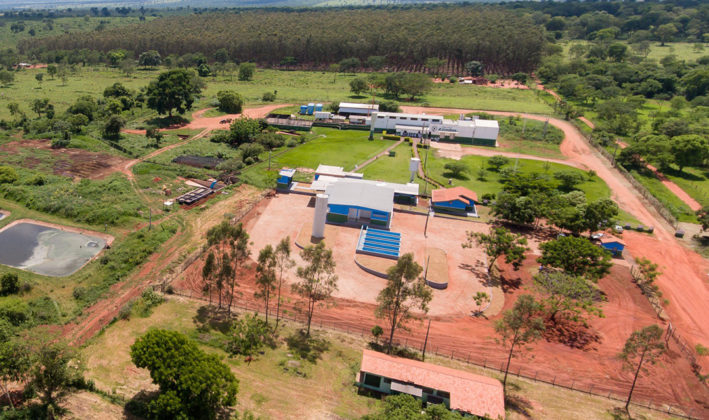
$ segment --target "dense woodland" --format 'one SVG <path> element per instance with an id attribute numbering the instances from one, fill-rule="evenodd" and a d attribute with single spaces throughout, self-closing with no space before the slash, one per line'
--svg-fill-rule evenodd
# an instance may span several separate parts
<path id="1" fill-rule="evenodd" d="M 530 72 L 537 66 L 542 56 L 545 41 L 544 28 L 537 26 L 529 16 L 497 8 L 461 6 L 410 9 L 380 9 L 275 11 L 263 10 L 168 17 L 141 24 L 107 30 L 60 36 L 22 42 L 19 46 L 20 51 L 31 56 L 53 58 L 46 53 L 64 50 L 90 50 L 107 52 L 118 49 L 127 50 L 136 57 L 144 51 L 156 50 L 163 56 L 201 53 L 211 60 L 219 50 L 225 50 L 229 59 L 239 62 L 251 60 L 262 65 L 307 66 L 318 67 L 348 59 L 357 59 L 363 68 L 371 57 L 385 57 L 385 64 L 399 68 L 421 65 L 428 57 L 439 57 L 450 61 L 452 71 L 461 72 L 465 63 L 472 60 L 482 61 L 489 72 L 501 73 Z"/>

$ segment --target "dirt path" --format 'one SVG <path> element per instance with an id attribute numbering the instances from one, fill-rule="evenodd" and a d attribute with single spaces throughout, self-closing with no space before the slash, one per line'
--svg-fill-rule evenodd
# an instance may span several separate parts
<path id="1" fill-rule="evenodd" d="M 609 163 L 592 148 L 577 129 L 568 121 L 550 118 L 548 122 L 564 132 L 565 136 L 560 148 L 562 153 L 569 161 L 595 171 L 600 178 L 604 180 L 612 191 L 612 197 L 621 208 L 635 216 L 643 225 L 655 227 L 655 234 L 651 236 L 631 233 L 623 236 L 629 250 L 635 257 L 646 257 L 658 264 L 664 273 L 656 280 L 664 295 L 671 303 L 665 307 L 675 327 L 693 346 L 697 344 L 709 345 L 709 305 L 705 305 L 709 300 L 709 262 L 674 239 L 674 229 L 650 205 L 645 203 L 641 196 L 620 173 L 610 167 Z M 454 113 L 479 111 L 441 108 L 404 107 L 402 112 Z M 517 113 L 484 111 L 496 115 L 518 115 L 526 118 L 545 121 L 548 117 L 540 115 Z M 709 359 L 699 358 L 704 371 L 709 370 Z"/>
<path id="2" fill-rule="evenodd" d="M 459 160 L 464 156 L 469 155 L 485 156 L 489 157 L 494 156 L 504 156 L 513 159 L 523 159 L 552 162 L 581 169 L 588 169 L 585 165 L 576 162 L 560 159 L 547 158 L 519 153 L 501 151 L 496 148 L 470 147 L 463 148 L 460 144 L 452 143 L 432 142 L 431 146 L 437 150 L 439 156 L 452 159 Z"/>

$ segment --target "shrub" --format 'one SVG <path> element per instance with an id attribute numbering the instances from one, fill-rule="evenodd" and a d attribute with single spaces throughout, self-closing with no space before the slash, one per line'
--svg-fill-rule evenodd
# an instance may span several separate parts
<path id="1" fill-rule="evenodd" d="M 287 147 L 292 148 L 296 146 L 297 145 L 297 141 L 293 139 L 289 139 L 288 141 L 287 139 L 286 145 Z"/>
<path id="2" fill-rule="evenodd" d="M 12 167 L 8 166 L 0 166 L 0 184 L 5 184 L 3 183 L 11 184 L 16 182 L 18 178 L 16 171 Z"/>
<path id="3" fill-rule="evenodd" d="M 452 84 L 454 84 L 458 82 L 458 78 L 454 76 L 450 76 L 452 77 L 449 77 L 449 82 Z"/>
<path id="4" fill-rule="evenodd" d="M 57 149 L 66 148 L 70 144 L 70 140 L 63 137 L 59 138 L 56 138 L 52 140 L 51 147 L 53 149 Z"/>
<path id="5" fill-rule="evenodd" d="M 265 92 L 262 96 L 262 101 L 267 102 L 271 102 L 275 101 L 276 97 L 276 93 L 274 92 Z"/>
<path id="6" fill-rule="evenodd" d="M 219 102 L 219 109 L 224 112 L 233 113 L 239 113 L 242 111 L 243 103 L 243 98 L 237 93 L 233 91 L 226 90 L 222 90 L 217 93 L 217 98 Z"/>
<path id="7" fill-rule="evenodd" d="M 4 273 L 0 279 L 0 296 L 7 296 L 13 294 L 17 294 L 20 290 L 19 284 L 19 280 L 17 274 L 13 273 Z"/>
<path id="8" fill-rule="evenodd" d="M 75 287 L 72 293 L 72 296 L 77 300 L 81 300 L 86 294 L 86 290 L 85 288 L 81 286 L 76 286 L 78 287 Z"/>
<path id="9" fill-rule="evenodd" d="M 131 314 L 133 306 L 133 302 L 131 301 L 127 303 L 120 309 L 117 318 L 121 320 L 126 320 L 130 319 Z"/>

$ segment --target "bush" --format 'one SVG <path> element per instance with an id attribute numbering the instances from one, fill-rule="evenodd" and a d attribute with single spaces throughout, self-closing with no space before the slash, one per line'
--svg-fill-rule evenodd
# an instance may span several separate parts
<path id="1" fill-rule="evenodd" d="M 286 141 L 286 147 L 292 148 L 296 146 L 297 145 L 297 141 L 293 139 L 290 139 Z"/>
<path id="2" fill-rule="evenodd" d="M 78 287 L 75 287 L 72 293 L 72 296 L 77 300 L 81 300 L 86 294 L 86 290 L 85 288 L 81 286 L 76 286 Z"/>
<path id="3" fill-rule="evenodd" d="M 379 102 L 379 110 L 382 112 L 400 112 L 400 109 L 398 103 L 394 101 L 381 101 L 383 102 Z"/>
<path id="4" fill-rule="evenodd" d="M 16 172 L 13 167 L 7 166 L 0 166 L 0 184 L 13 184 L 18 180 L 18 176 Z"/>
<path id="5" fill-rule="evenodd" d="M 454 76 L 450 76 L 452 77 L 449 77 L 449 82 L 452 84 L 454 84 L 458 82 L 458 78 Z"/>
<path id="6" fill-rule="evenodd" d="M 40 186 L 44 185 L 46 182 L 46 178 L 41 174 L 37 174 L 26 180 L 25 185 Z"/>
<path id="7" fill-rule="evenodd" d="M 262 96 L 262 101 L 267 102 L 271 102 L 275 101 L 276 97 L 276 93 L 274 92 L 265 92 Z"/>
<path id="8" fill-rule="evenodd" d="M 54 149 L 59 149 L 68 147 L 70 143 L 70 140 L 63 137 L 59 138 L 56 138 L 52 140 L 51 144 L 51 148 Z"/>
<path id="9" fill-rule="evenodd" d="M 217 93 L 217 98 L 219 102 L 219 109 L 224 112 L 233 113 L 239 113 L 242 111 L 243 103 L 243 98 L 237 93 L 233 91 L 226 90 L 222 90 Z"/>
<path id="10" fill-rule="evenodd" d="M 121 320 L 126 320 L 130 319 L 132 311 L 133 305 L 133 301 L 129 301 L 131 302 L 126 303 L 119 311 L 117 318 Z"/>
<path id="11" fill-rule="evenodd" d="M 19 279 L 16 273 L 4 273 L 0 279 L 0 296 L 6 296 L 19 293 L 20 289 L 19 284 Z"/>

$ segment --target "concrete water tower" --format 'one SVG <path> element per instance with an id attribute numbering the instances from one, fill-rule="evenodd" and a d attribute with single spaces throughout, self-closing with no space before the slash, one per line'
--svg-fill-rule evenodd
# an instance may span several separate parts
<path id="1" fill-rule="evenodd" d="M 414 180 L 420 166 L 420 159 L 418 158 L 411 158 L 410 161 L 409 172 L 410 170 L 410 181 L 408 182 L 414 182 Z"/>
<path id="2" fill-rule="evenodd" d="M 328 204 L 328 195 L 324 194 L 317 194 L 316 198 L 312 232 L 312 237 L 320 239 L 324 238 L 325 223 L 326 223 Z"/>

